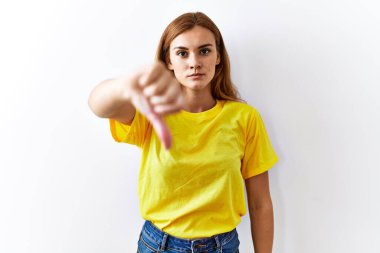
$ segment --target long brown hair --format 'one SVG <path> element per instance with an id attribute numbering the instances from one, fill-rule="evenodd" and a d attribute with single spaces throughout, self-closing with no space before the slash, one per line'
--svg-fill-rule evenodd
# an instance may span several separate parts
<path id="1" fill-rule="evenodd" d="M 216 66 L 214 78 L 211 81 L 211 94 L 216 99 L 238 101 L 242 101 L 236 87 L 234 85 L 231 80 L 230 69 L 230 62 L 224 43 L 222 36 L 218 28 L 212 20 L 208 16 L 201 12 L 196 12 L 192 13 L 186 13 L 181 15 L 175 19 L 167 26 L 162 35 L 157 49 L 156 60 L 162 61 L 166 66 L 169 61 L 169 50 L 171 42 L 179 35 L 184 32 L 191 29 L 196 26 L 201 26 L 211 31 L 214 35 L 216 43 L 216 46 L 220 56 L 220 63 Z"/>

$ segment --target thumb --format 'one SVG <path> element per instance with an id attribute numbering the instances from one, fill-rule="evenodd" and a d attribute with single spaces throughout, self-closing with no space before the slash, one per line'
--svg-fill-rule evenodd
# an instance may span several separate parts
<path id="1" fill-rule="evenodd" d="M 152 110 L 150 105 L 147 99 L 142 95 L 138 95 L 136 94 L 133 98 L 133 103 L 136 108 L 140 110 L 140 112 L 146 116 L 146 117 L 151 123 L 153 127 L 159 138 L 164 145 L 165 148 L 168 149 L 171 147 L 172 142 L 172 138 L 169 129 L 164 121 L 163 117 L 157 114 Z"/>
<path id="2" fill-rule="evenodd" d="M 172 141 L 172 137 L 170 131 L 168 127 L 164 121 L 163 117 L 159 115 L 153 113 L 148 116 L 148 118 L 152 124 L 154 129 L 156 132 L 159 138 L 164 145 L 165 149 L 167 149 L 167 150 L 171 147 Z"/>

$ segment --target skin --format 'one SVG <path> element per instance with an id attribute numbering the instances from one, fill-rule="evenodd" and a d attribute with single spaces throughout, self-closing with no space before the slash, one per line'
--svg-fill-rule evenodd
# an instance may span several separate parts
<path id="1" fill-rule="evenodd" d="M 251 234 L 255 253 L 271 253 L 272 251 L 274 235 L 274 220 L 272 200 L 271 200 L 269 184 L 269 176 L 267 171 L 263 173 L 255 176 L 245 180 L 250 219 L 251 227 Z"/>
<path id="2" fill-rule="evenodd" d="M 131 124 L 137 108 L 143 113 L 152 124 L 166 148 L 170 148 L 170 133 L 162 119 L 164 115 L 175 113 L 182 109 L 192 112 L 200 112 L 212 108 L 216 102 L 210 92 L 210 83 L 215 73 L 215 66 L 220 63 L 220 58 L 216 48 L 214 35 L 209 30 L 202 27 L 198 26 L 181 34 L 174 39 L 170 46 L 170 59 L 166 66 L 162 63 L 158 62 L 140 69 L 129 75 L 103 81 L 91 93 L 89 99 L 89 106 L 97 116 L 105 118 L 113 118 L 125 124 Z M 268 171 L 259 175 L 250 178 L 245 181 L 251 226 L 251 232 L 255 253 L 272 253 L 274 224 L 273 217 L 273 208 L 270 193 Z M 194 73 L 199 73 L 204 75 L 194 78 L 188 76 Z"/>
<path id="3" fill-rule="evenodd" d="M 210 83 L 215 74 L 215 68 L 220 62 L 220 58 L 216 46 L 215 38 L 212 32 L 209 30 L 200 26 L 195 26 L 195 27 L 179 35 L 171 42 L 170 49 L 170 62 L 168 62 L 168 68 L 174 71 L 175 78 L 181 83 L 182 89 L 182 93 L 185 100 L 185 110 L 192 112 L 200 112 L 212 108 L 217 101 L 211 96 Z M 194 77 L 188 76 L 192 74 L 200 74 L 200 76 Z"/>

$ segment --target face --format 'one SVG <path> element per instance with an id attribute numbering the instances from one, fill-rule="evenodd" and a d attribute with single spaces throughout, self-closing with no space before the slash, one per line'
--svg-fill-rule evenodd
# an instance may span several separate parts
<path id="1" fill-rule="evenodd" d="M 175 76 L 180 83 L 186 88 L 198 91 L 210 91 L 210 87 L 209 85 L 215 74 L 215 67 L 219 64 L 220 60 L 219 54 L 217 51 L 214 34 L 209 30 L 200 26 L 195 26 L 195 27 L 177 36 L 170 44 L 170 61 L 168 64 L 168 68 L 174 71 Z"/>

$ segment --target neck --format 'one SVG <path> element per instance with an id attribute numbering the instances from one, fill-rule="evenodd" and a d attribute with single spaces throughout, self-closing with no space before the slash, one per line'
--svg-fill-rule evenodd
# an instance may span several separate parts
<path id="1" fill-rule="evenodd" d="M 214 107 L 216 103 L 216 99 L 213 98 L 210 92 L 198 92 L 190 90 L 185 90 L 184 88 L 183 93 L 185 101 L 185 105 L 184 110 L 195 113 L 202 112 L 210 109 Z"/>

